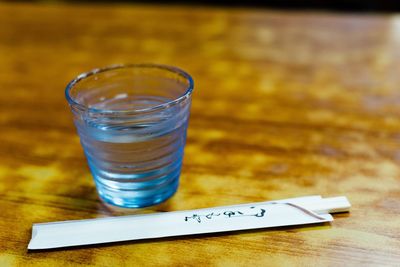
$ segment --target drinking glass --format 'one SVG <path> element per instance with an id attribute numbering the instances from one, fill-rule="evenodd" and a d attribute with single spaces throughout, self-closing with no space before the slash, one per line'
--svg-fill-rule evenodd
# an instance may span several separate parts
<path id="1" fill-rule="evenodd" d="M 177 191 L 183 158 L 193 87 L 193 80 L 189 74 L 175 67 L 153 64 L 133 64 L 129 65 L 116 65 L 91 71 L 80 75 L 66 86 L 66 97 L 71 108 L 75 125 L 100 197 L 107 203 L 123 207 L 143 207 L 159 203 L 171 197 Z"/>

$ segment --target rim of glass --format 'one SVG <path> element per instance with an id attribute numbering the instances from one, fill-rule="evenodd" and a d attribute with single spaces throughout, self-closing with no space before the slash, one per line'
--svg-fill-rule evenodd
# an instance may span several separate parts
<path id="1" fill-rule="evenodd" d="M 69 82 L 65 90 L 65 94 L 66 98 L 70 105 L 72 105 L 83 111 L 87 111 L 95 113 L 120 114 L 141 113 L 151 112 L 167 108 L 172 106 L 178 104 L 188 98 L 191 94 L 194 88 L 194 83 L 192 77 L 186 72 L 177 67 L 166 65 L 161 64 L 145 63 L 140 64 L 116 64 L 101 68 L 97 68 L 90 71 L 79 74 L 76 78 Z M 174 99 L 170 101 L 146 108 L 138 109 L 113 110 L 111 109 L 99 109 L 86 106 L 76 101 L 70 94 L 71 90 L 81 81 L 86 79 L 96 74 L 113 70 L 120 69 L 126 69 L 129 68 L 150 68 L 161 69 L 179 75 L 185 79 L 188 83 L 187 87 L 183 94 Z"/>

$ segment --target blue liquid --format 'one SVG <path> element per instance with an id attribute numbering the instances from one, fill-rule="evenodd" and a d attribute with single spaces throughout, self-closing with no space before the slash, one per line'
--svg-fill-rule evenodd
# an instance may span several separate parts
<path id="1" fill-rule="evenodd" d="M 75 121 L 88 162 L 100 196 L 105 202 L 122 207 L 142 207 L 157 204 L 171 197 L 176 191 L 178 187 L 185 144 L 189 105 L 171 108 L 155 113 L 138 116 L 115 117 L 115 118 L 88 115 L 81 120 Z M 153 97 L 131 98 L 124 96 L 119 96 L 112 99 L 98 103 L 95 107 L 117 110 L 132 106 L 143 108 L 165 102 L 166 99 Z"/>

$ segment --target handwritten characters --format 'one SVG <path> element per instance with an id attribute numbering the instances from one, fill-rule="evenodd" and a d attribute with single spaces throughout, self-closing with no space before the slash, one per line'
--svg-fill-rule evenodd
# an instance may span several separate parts
<path id="1" fill-rule="evenodd" d="M 218 213 L 214 212 L 207 214 L 194 214 L 191 216 L 186 216 L 184 220 L 186 221 L 193 220 L 198 221 L 196 222 L 200 223 L 205 220 L 210 220 L 216 217 L 232 218 L 249 216 L 258 217 L 264 217 L 266 210 L 261 208 L 257 208 L 253 206 L 248 209 L 251 209 L 250 213 L 243 210 L 228 210 L 221 212 Z M 258 211 L 255 213 L 253 212 Z"/>

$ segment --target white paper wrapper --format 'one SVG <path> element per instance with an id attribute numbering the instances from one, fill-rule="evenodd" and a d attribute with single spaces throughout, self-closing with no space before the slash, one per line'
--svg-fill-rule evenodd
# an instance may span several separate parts
<path id="1" fill-rule="evenodd" d="M 32 238 L 27 249 L 45 249 L 103 243 L 123 241 L 166 237 L 199 234 L 254 229 L 283 226 L 319 223 L 332 221 L 333 219 L 329 212 L 340 212 L 349 210 L 350 204 L 345 197 L 340 197 L 323 199 L 319 195 L 282 200 L 203 209 L 127 216 L 94 219 L 34 224 L 32 230 Z"/>

